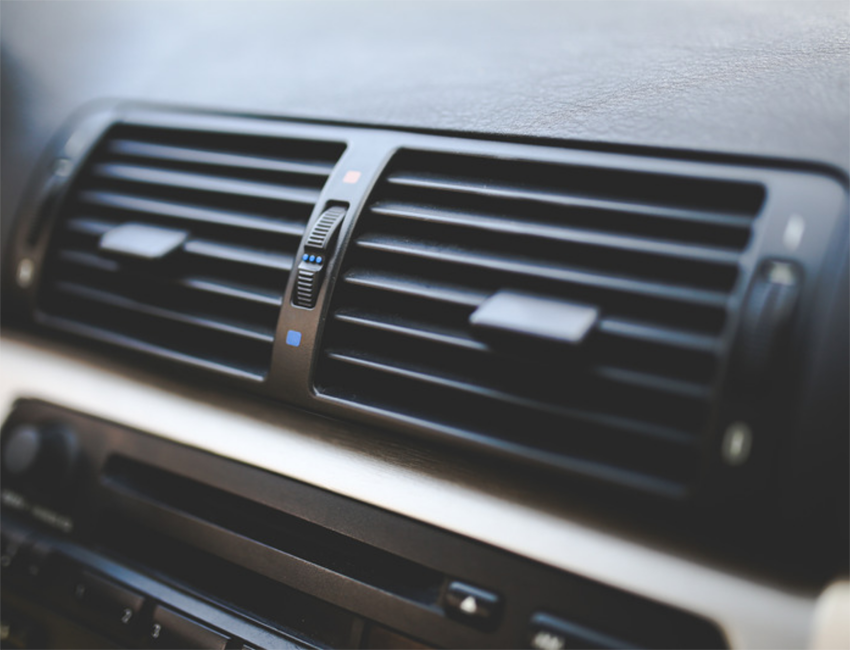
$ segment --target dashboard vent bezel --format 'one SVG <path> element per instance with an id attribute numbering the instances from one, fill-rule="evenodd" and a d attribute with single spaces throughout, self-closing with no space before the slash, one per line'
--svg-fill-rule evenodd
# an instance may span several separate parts
<path id="1" fill-rule="evenodd" d="M 799 396 L 794 392 L 797 379 L 807 367 L 803 354 L 819 319 L 829 312 L 826 295 L 817 294 L 815 281 L 834 257 L 835 238 L 845 236 L 837 229 L 847 217 L 847 185 L 821 169 L 682 152 L 586 147 L 571 143 L 539 143 L 421 133 L 290 120 L 279 120 L 177 110 L 134 103 L 118 103 L 82 114 L 47 150 L 21 211 L 5 268 L 4 323 L 38 328 L 42 334 L 64 335 L 72 346 L 84 339 L 54 326 L 38 306 L 45 257 L 58 214 L 86 158 L 109 127 L 119 122 L 155 128 L 209 130 L 252 136 L 303 139 L 345 144 L 345 151 L 328 180 L 306 228 L 313 227 L 324 209 L 344 205 L 347 213 L 324 263 L 324 277 L 317 290 L 315 308 L 303 308 L 292 302 L 296 274 L 290 276 L 274 335 L 268 375 L 261 381 L 191 367 L 139 351 L 126 353 L 127 360 L 145 365 L 153 372 L 179 373 L 185 381 L 215 381 L 220 386 L 240 389 L 341 420 L 365 424 L 363 436 L 374 430 L 390 444 L 423 445 L 431 452 L 448 453 L 463 449 L 468 462 L 489 464 L 500 458 L 506 471 L 551 470 L 541 474 L 544 480 L 592 479 L 598 484 L 680 499 L 703 495 L 726 503 L 743 495 L 767 494 L 770 481 L 777 481 L 773 463 L 785 441 L 794 434 Z M 495 445 L 484 435 L 316 391 L 315 373 L 331 297 L 338 287 L 344 254 L 376 184 L 398 154 L 408 151 L 443 156 L 484 158 L 501 163 L 615 169 L 622 173 L 701 178 L 711 183 L 731 182 L 765 187 L 764 207 L 754 223 L 752 239 L 738 260 L 739 279 L 727 298 L 728 317 L 720 337 L 721 359 L 712 389 L 709 422 L 699 444 L 699 458 L 693 480 L 686 483 L 655 482 L 629 477 L 599 465 L 557 461 L 547 453 L 530 454 L 514 445 Z M 773 400 L 771 409 L 739 393 L 729 375 L 735 373 L 741 313 L 748 303 L 749 288 L 766 259 L 796 263 L 803 282 L 796 311 L 787 326 L 788 354 L 782 359 L 760 400 Z M 746 463 L 730 464 L 723 456 L 724 434 L 740 422 L 746 422 L 757 438 Z M 789 216 L 805 221 L 805 235 L 795 248 L 788 248 Z M 94 346 L 100 362 L 119 348 L 103 344 Z M 308 253 L 302 241 L 296 253 L 296 260 Z"/>

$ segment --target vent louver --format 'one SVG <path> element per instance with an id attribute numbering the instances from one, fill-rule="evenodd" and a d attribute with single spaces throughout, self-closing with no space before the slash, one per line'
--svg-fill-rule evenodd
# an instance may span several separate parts
<path id="1" fill-rule="evenodd" d="M 262 380 L 268 370 L 276 325 L 293 259 L 316 201 L 344 146 L 339 143 L 120 124 L 113 126 L 90 156 L 70 191 L 54 229 L 39 297 L 39 318 L 50 326 L 245 379 Z M 124 233 L 138 237 L 149 232 L 163 241 L 179 242 L 175 249 L 151 258 L 122 254 L 104 243 L 104 234 L 122 234 L 116 227 L 131 224 Z M 121 244 L 135 246 L 132 236 Z"/>
<path id="2" fill-rule="evenodd" d="M 750 240 L 752 224 L 765 196 L 759 185 L 622 170 L 500 160 L 405 150 L 397 155 L 376 187 L 352 237 L 330 308 L 316 380 L 318 393 L 428 430 L 570 471 L 666 493 L 682 493 L 697 471 L 701 438 L 707 427 L 729 297 L 738 280 L 738 258 Z M 539 297 L 542 304 L 591 305 L 600 314 L 582 345 L 543 346 L 492 343 L 470 326 L 470 317 L 485 301 L 501 292 Z"/>

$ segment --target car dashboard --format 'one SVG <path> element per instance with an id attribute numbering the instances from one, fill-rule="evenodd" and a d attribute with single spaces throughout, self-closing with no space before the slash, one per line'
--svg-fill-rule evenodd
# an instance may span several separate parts
<path id="1" fill-rule="evenodd" d="M 7 647 L 394 648 L 847 647 L 850 642 L 848 566 L 848 188 L 850 117 L 846 6 L 841 3 L 95 3 L 2 3 L 2 462 L 2 644 Z"/>

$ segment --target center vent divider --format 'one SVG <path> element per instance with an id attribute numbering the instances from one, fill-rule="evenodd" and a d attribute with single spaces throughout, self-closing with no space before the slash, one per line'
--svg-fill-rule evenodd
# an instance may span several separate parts
<path id="1" fill-rule="evenodd" d="M 329 311 L 315 383 L 321 394 L 389 418 L 518 458 L 671 496 L 684 496 L 697 472 L 719 366 L 729 298 L 738 281 L 740 256 L 750 242 L 752 225 L 766 196 L 762 185 L 687 176 L 401 150 L 377 184 L 351 238 Z M 565 313 L 597 314 L 581 345 L 533 345 L 531 340 L 503 344 L 489 339 L 469 323 L 472 315 L 491 297 L 517 294 Z"/>
<path id="2" fill-rule="evenodd" d="M 323 187 L 345 147 L 342 143 L 197 130 L 117 124 L 108 131 L 80 171 L 55 225 L 39 297 L 40 321 L 70 332 L 245 379 L 261 381 L 268 372 L 276 326 L 289 273 L 307 223 Z M 118 254 L 103 245 L 103 236 L 126 224 L 133 224 L 136 233 L 176 238 L 180 245 L 163 255 L 148 257 Z"/>

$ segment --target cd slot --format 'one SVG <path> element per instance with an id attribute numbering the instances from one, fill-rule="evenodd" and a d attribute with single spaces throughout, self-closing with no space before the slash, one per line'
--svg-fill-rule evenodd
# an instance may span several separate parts
<path id="1" fill-rule="evenodd" d="M 437 606 L 446 578 L 442 573 L 288 514 L 182 476 L 121 456 L 113 456 L 108 461 L 101 476 L 108 504 L 141 527 L 157 530 L 190 546 L 210 553 L 328 601 L 343 605 L 371 596 L 374 603 L 393 608 L 412 606 L 441 615 L 443 610 Z M 116 525 L 111 517 L 103 517 L 102 528 Z"/>
<path id="2" fill-rule="evenodd" d="M 119 513 L 107 512 L 108 526 L 100 526 L 98 542 L 103 551 L 137 568 L 145 574 L 205 598 L 254 620 L 306 641 L 334 647 L 357 647 L 363 625 L 362 619 L 342 609 L 292 589 L 264 576 L 129 521 Z"/>

